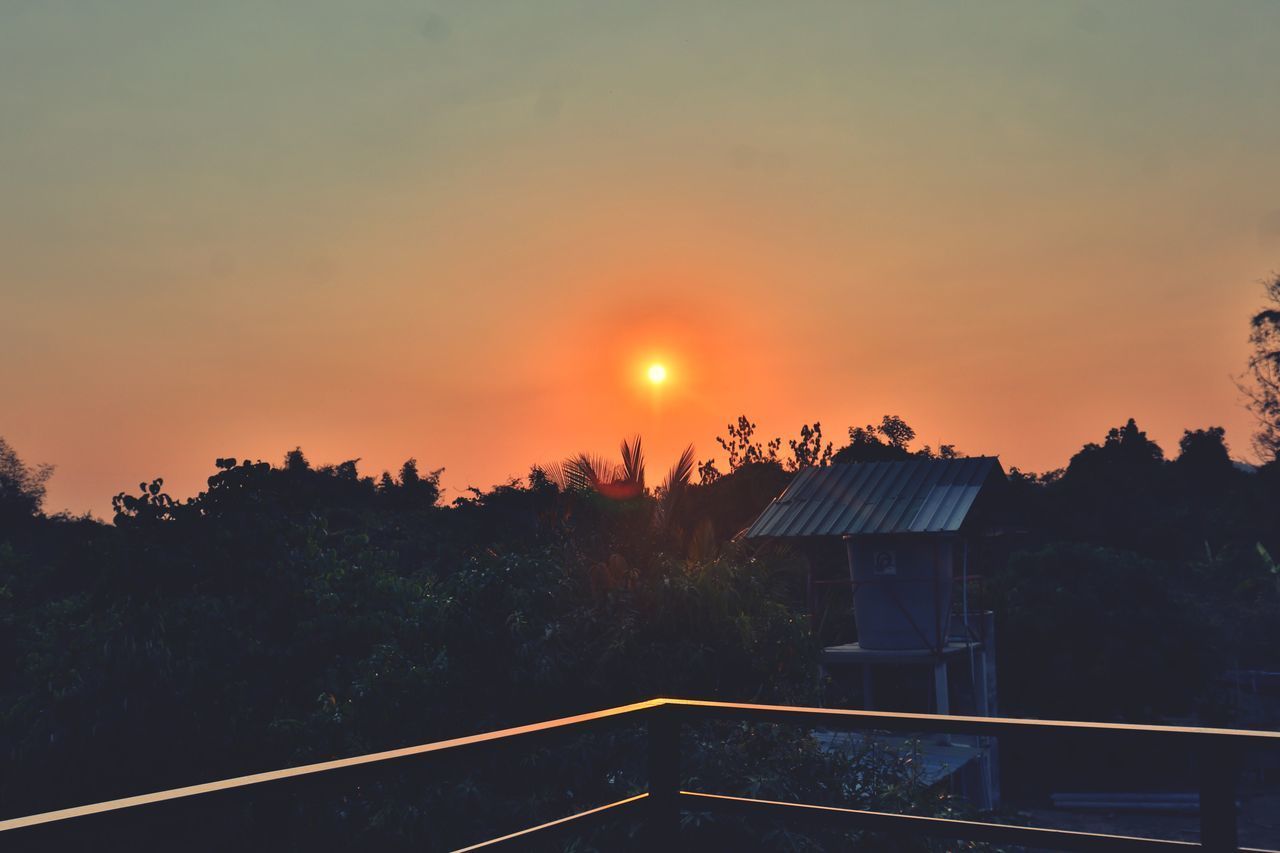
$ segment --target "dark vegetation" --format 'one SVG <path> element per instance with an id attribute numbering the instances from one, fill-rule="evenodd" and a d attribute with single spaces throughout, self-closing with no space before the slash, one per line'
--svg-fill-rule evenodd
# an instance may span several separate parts
<path id="1" fill-rule="evenodd" d="M 437 472 L 424 475 L 412 459 L 395 476 L 361 477 L 354 462 L 315 468 L 296 450 L 280 465 L 220 458 L 204 492 L 189 501 L 172 500 L 158 479 L 116 497 L 114 523 L 39 514 L 38 478 L 12 454 L 6 470 L 21 500 L 0 534 L 0 654 L 10 663 L 0 678 L 0 725 L 6 755 L 1 801 L 8 816 L 465 734 L 667 695 L 806 704 L 820 699 L 807 620 L 788 595 L 803 569 L 786 553 L 761 554 L 726 539 L 786 482 L 787 472 L 772 462 L 756 463 L 707 487 L 690 484 L 691 451 L 653 492 L 645 491 L 639 441 L 627 444 L 620 467 L 581 457 L 441 507 Z M 180 821 L 209 840 L 242 830 L 254 838 L 289 827 L 281 846 L 453 847 L 628 795 L 638 789 L 643 741 L 626 731 L 466 762 L 433 762 L 429 771 L 396 770 L 331 791 L 308 789 L 261 804 L 224 802 Z M 947 813 L 952 803 L 929 795 L 909 759 L 874 750 L 856 758 L 821 754 L 801 731 L 729 727 L 691 734 L 691 771 L 720 790 Z M 729 843 L 747 830 L 731 821 L 702 822 L 691 830 L 709 844 Z M 781 832 L 764 836 L 766 846 L 806 843 Z"/>

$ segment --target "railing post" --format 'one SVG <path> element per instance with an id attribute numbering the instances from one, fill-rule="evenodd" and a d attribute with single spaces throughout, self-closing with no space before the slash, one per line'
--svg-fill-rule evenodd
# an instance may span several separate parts
<path id="1" fill-rule="evenodd" d="M 1235 744 L 1228 742 L 1216 744 L 1206 742 L 1200 745 L 1197 756 L 1200 806 L 1200 842 L 1203 849 L 1215 853 L 1234 853 L 1239 850 L 1236 806 L 1238 774 L 1238 750 Z"/>
<path id="2" fill-rule="evenodd" d="M 648 822 L 646 829 L 652 850 L 678 850 L 679 818 L 679 750 L 680 722 L 677 706 L 662 704 L 648 711 L 648 779 L 649 783 Z"/>

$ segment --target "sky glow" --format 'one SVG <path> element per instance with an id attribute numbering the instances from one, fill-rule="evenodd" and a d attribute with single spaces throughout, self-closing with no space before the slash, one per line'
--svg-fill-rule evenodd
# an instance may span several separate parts
<path id="1" fill-rule="evenodd" d="M 298 444 L 318 463 L 358 457 L 371 475 L 416 456 L 425 468 L 445 467 L 446 499 L 527 473 L 529 465 L 583 451 L 606 452 L 639 431 L 655 465 L 664 466 L 690 441 L 709 457 L 725 424 L 745 412 L 770 435 L 793 436 L 801 423 L 820 419 L 832 439 L 887 412 L 904 416 L 926 441 L 1044 471 L 1131 416 L 1170 452 L 1185 428 L 1224 425 L 1234 452 L 1247 457 L 1250 422 L 1231 379 L 1245 368 L 1248 313 L 1259 305 L 1259 280 L 1280 266 L 1280 62 L 1280 4 L 1269 2 L 594 3 L 590 2 L 175 4 L 134 0 L 92 5 L 18 1 L 4 6 L 0 49 L 0 431 L 28 462 L 55 462 L 48 508 L 109 514 L 110 495 L 160 475 L 176 497 L 199 491 L 219 455 L 277 460 Z M 671 353 L 660 407 L 643 373 L 650 353 Z"/>

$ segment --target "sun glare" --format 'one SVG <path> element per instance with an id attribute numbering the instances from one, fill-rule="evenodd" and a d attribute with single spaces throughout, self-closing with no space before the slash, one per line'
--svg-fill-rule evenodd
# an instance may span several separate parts
<path id="1" fill-rule="evenodd" d="M 666 380 L 667 376 L 667 369 L 661 364 L 656 363 L 649 366 L 647 373 L 648 378 L 651 383 L 660 384 Z"/>

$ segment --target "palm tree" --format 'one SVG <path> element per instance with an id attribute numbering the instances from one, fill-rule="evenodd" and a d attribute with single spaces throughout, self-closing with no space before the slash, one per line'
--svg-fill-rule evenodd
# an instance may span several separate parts
<path id="1" fill-rule="evenodd" d="M 689 444 L 672 467 L 659 491 L 659 502 L 655 515 L 655 523 L 660 528 L 670 531 L 678 508 L 682 503 L 696 463 L 694 444 Z"/>
<path id="2" fill-rule="evenodd" d="M 562 491 L 592 491 L 616 500 L 626 500 L 645 494 L 645 463 L 642 438 L 638 435 L 631 439 L 623 439 L 620 447 L 621 465 L 597 455 L 581 453 L 545 467 L 547 475 Z M 660 490 L 665 505 L 671 506 L 683 492 L 689 481 L 695 462 L 692 443 L 684 451 L 669 472 Z"/>

